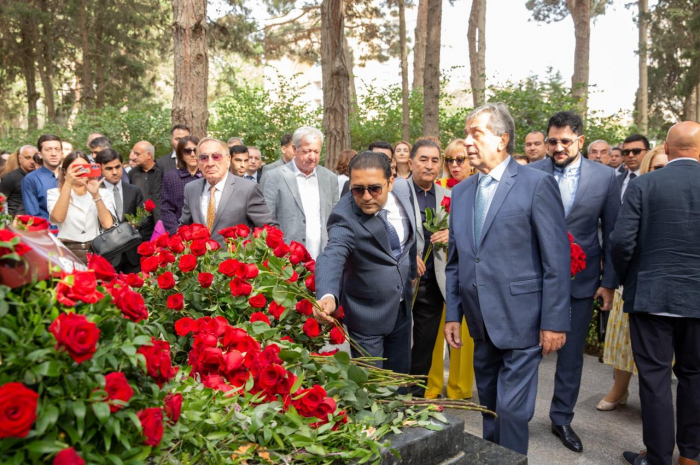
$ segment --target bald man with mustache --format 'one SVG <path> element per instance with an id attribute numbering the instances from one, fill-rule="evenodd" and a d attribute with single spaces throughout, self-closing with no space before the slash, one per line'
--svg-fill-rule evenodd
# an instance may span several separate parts
<path id="1" fill-rule="evenodd" d="M 683 121 L 670 128 L 664 147 L 670 162 L 662 169 L 653 171 L 630 181 L 615 229 L 611 236 L 613 261 L 618 277 L 624 284 L 624 311 L 628 313 L 633 354 L 638 369 L 643 423 L 643 438 L 647 451 L 642 453 L 626 452 L 622 455 L 626 463 L 637 465 L 671 465 L 675 444 L 680 452 L 679 465 L 697 465 L 700 458 L 700 242 L 698 238 L 700 225 L 700 123 Z M 677 398 L 677 420 L 675 425 L 671 378 L 672 370 L 678 379 Z"/>

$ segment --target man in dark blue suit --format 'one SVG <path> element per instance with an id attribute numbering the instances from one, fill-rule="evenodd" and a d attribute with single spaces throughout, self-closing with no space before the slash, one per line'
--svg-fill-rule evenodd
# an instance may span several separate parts
<path id="1" fill-rule="evenodd" d="M 411 318 L 412 284 L 417 275 L 416 221 L 410 187 L 405 180 L 392 178 L 390 159 L 381 153 L 367 151 L 359 154 L 349 163 L 350 194 L 342 197 L 330 214 L 328 221 L 328 244 L 316 261 L 316 293 L 322 312 L 314 308 L 314 316 L 320 323 L 330 323 L 339 302 L 343 306 L 349 335 L 365 353 L 352 349 L 353 357 L 368 355 L 387 359 L 376 363 L 380 367 L 402 373 L 409 373 L 411 362 Z"/>
<path id="2" fill-rule="evenodd" d="M 639 374 L 639 388 L 642 408 L 643 438 L 647 453 L 624 452 L 623 457 L 627 463 L 637 465 L 672 465 L 675 444 L 680 452 L 679 465 L 697 465 L 700 460 L 700 244 L 697 237 L 700 226 L 700 124 L 693 122 L 681 122 L 670 129 L 663 146 L 670 162 L 662 169 L 657 169 L 629 182 L 616 226 L 611 238 L 613 264 L 624 287 L 624 311 L 628 313 L 633 354 Z M 678 380 L 676 409 L 678 434 L 674 435 L 674 412 L 671 375 L 673 370 Z"/>
<path id="3" fill-rule="evenodd" d="M 486 104 L 472 111 L 466 121 L 465 144 L 470 164 L 480 173 L 458 184 L 453 190 L 450 223 L 449 256 L 446 270 L 447 284 L 445 337 L 451 347 L 460 348 L 460 323 L 464 314 L 474 343 L 474 366 L 480 403 L 498 414 L 498 419 L 484 414 L 483 438 L 527 455 L 529 437 L 528 424 L 534 413 L 539 365 L 543 356 L 558 350 L 564 345 L 570 326 L 569 296 L 570 286 L 570 250 L 560 193 L 554 178 L 541 171 L 520 165 L 511 158 L 514 146 L 514 124 L 505 104 Z"/>
<path id="4" fill-rule="evenodd" d="M 579 391 L 583 365 L 583 351 L 593 310 L 594 299 L 602 298 L 602 311 L 611 310 L 614 291 L 618 284 L 611 259 L 609 237 L 614 228 L 620 205 L 619 186 L 613 169 L 586 159 L 580 154 L 585 140 L 582 118 L 575 113 L 566 111 L 557 113 L 549 119 L 547 143 L 549 158 L 529 165 L 554 176 L 559 186 L 565 213 L 567 229 L 586 254 L 586 269 L 575 276 L 571 284 L 571 329 L 567 334 L 567 343 L 558 353 L 554 392 L 550 410 L 553 433 L 559 437 L 567 448 L 576 452 L 582 452 L 583 448 L 581 441 L 571 427 Z M 603 244 L 599 243 L 599 223 L 602 229 Z"/>

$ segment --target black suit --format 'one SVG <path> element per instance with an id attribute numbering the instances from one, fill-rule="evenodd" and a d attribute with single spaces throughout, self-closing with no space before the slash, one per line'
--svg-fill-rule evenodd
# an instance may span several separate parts
<path id="1" fill-rule="evenodd" d="M 159 166 L 163 175 L 167 172 L 172 170 L 177 169 L 177 165 L 176 158 L 173 158 L 171 153 L 166 155 L 162 156 L 156 160 L 156 164 Z"/>
<path id="2" fill-rule="evenodd" d="M 140 189 L 130 184 L 122 182 L 121 187 L 123 190 L 123 210 L 122 217 L 118 219 L 120 222 L 125 220 L 125 214 L 135 215 L 138 207 L 143 207 L 144 203 L 144 199 Z M 140 258 L 137 252 L 137 246 L 109 260 L 118 272 L 130 273 L 139 272 L 141 268 L 140 265 Z M 153 231 L 154 225 L 152 214 L 148 218 L 139 230 L 144 241 L 148 241 Z"/>
<path id="3" fill-rule="evenodd" d="M 676 442 L 682 457 L 694 459 L 700 454 L 700 329 L 700 244 L 697 237 L 700 226 L 700 164 L 693 160 L 684 159 L 670 162 L 666 167 L 631 180 L 628 185 L 615 229 L 611 236 L 613 263 L 620 281 L 624 283 L 624 311 L 629 313 L 632 348 L 640 379 L 640 396 L 642 404 L 643 434 L 650 464 L 670 465 Z M 677 401 L 677 418 L 678 434 L 674 438 L 674 414 L 671 384 L 671 370 L 678 378 Z"/>

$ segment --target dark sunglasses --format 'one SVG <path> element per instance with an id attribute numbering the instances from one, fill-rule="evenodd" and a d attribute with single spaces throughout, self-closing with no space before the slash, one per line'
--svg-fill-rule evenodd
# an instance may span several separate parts
<path id="1" fill-rule="evenodd" d="M 183 151 L 184 154 L 189 155 L 190 155 L 196 152 L 196 148 L 184 148 Z"/>
<path id="2" fill-rule="evenodd" d="M 567 139 L 561 139 L 549 138 L 548 137 L 547 142 L 550 146 L 555 147 L 559 144 L 565 149 L 571 146 L 575 140 Z"/>
<path id="3" fill-rule="evenodd" d="M 372 185 L 368 186 L 355 186 L 351 187 L 350 191 L 354 197 L 363 197 L 365 192 L 365 191 L 369 191 L 370 195 L 375 198 L 382 194 L 383 189 L 383 185 Z"/>
<path id="4" fill-rule="evenodd" d="M 208 161 L 210 157 L 215 162 L 221 162 L 223 159 L 224 155 L 220 153 L 215 153 L 211 154 L 200 154 L 198 158 L 200 162 L 206 162 Z"/>
<path id="5" fill-rule="evenodd" d="M 632 153 L 636 156 L 640 154 L 644 151 L 647 151 L 647 149 L 638 148 L 634 148 L 632 149 L 623 149 L 622 151 L 622 155 L 625 156 L 629 156 L 631 152 Z"/>
<path id="6" fill-rule="evenodd" d="M 463 163 L 468 159 L 465 157 L 446 157 L 444 162 L 448 165 L 455 163 L 459 166 L 463 165 Z"/>

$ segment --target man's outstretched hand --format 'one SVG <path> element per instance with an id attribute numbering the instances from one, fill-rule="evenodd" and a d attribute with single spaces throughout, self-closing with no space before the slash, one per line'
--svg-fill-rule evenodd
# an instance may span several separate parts
<path id="1" fill-rule="evenodd" d="M 336 309 L 335 297 L 331 296 L 327 296 L 317 301 L 317 302 L 321 309 L 320 311 L 317 307 L 313 307 L 313 316 L 319 323 L 324 324 L 330 324 L 333 322 L 333 318 L 330 316 Z"/>

